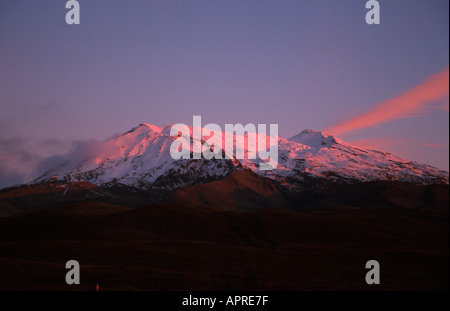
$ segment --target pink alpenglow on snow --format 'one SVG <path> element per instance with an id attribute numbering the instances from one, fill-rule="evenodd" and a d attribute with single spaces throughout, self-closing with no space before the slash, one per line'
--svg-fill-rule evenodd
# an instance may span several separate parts
<path id="1" fill-rule="evenodd" d="M 193 136 L 190 135 L 189 158 L 174 159 L 171 154 L 173 143 L 178 137 L 172 133 L 172 124 L 159 127 L 146 124 L 142 124 L 127 132 L 104 142 L 98 142 L 95 148 L 80 148 L 81 151 L 73 150 L 39 177 L 33 183 L 54 179 L 68 182 L 79 181 L 87 181 L 99 186 L 121 184 L 145 190 L 156 187 L 169 190 L 194 184 L 198 182 L 223 178 L 237 170 L 250 170 L 259 175 L 276 181 L 280 184 L 289 187 L 300 185 L 308 178 L 323 178 L 332 182 L 363 182 L 381 180 L 396 180 L 421 184 L 448 183 L 449 176 L 447 172 L 425 164 L 405 160 L 385 152 L 357 147 L 327 134 L 306 129 L 288 140 L 280 137 L 277 142 L 278 162 L 276 169 L 270 170 L 260 170 L 261 159 L 249 157 L 240 160 L 233 156 L 238 148 L 243 148 L 244 154 L 249 148 L 249 143 L 244 147 L 244 137 L 233 133 L 233 138 L 238 142 L 228 157 L 214 158 L 217 151 L 213 148 L 213 153 L 205 153 L 209 156 L 214 155 L 211 160 L 199 157 L 193 160 L 194 150 Z M 218 146 L 225 146 L 225 135 L 215 137 Z M 191 126 L 185 132 L 193 132 Z M 204 142 L 200 147 L 206 147 Z"/>
<path id="2" fill-rule="evenodd" d="M 256 132 L 256 126 L 252 124 L 247 124 L 244 126 L 241 124 L 225 124 L 225 133 L 218 124 L 211 123 L 202 128 L 201 123 L 201 116 L 193 116 L 193 128 L 183 124 L 175 124 L 171 129 L 170 135 L 177 139 L 171 144 L 170 153 L 175 160 L 181 159 L 201 159 L 202 155 L 205 159 L 230 159 L 235 158 L 240 160 L 247 159 L 257 159 L 257 157 L 262 160 L 259 164 L 259 170 L 272 170 L 278 167 L 278 124 L 270 124 L 270 135 L 266 135 L 266 124 L 258 124 L 258 132 Z"/>

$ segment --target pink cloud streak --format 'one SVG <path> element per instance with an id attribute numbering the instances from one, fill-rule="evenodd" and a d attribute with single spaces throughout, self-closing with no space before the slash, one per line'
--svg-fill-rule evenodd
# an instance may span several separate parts
<path id="1" fill-rule="evenodd" d="M 438 148 L 448 148 L 449 144 L 447 143 L 426 143 L 424 144 L 421 145 L 425 147 Z"/>
<path id="2" fill-rule="evenodd" d="M 393 120 L 421 115 L 428 113 L 433 110 L 440 109 L 448 110 L 448 100 L 442 105 L 433 105 L 434 102 L 444 99 L 449 93 L 449 69 L 448 67 L 443 70 L 428 77 L 422 84 L 418 85 L 395 97 L 382 102 L 378 104 L 370 110 L 363 114 L 333 126 L 324 131 L 334 135 L 338 135 L 356 130 L 375 126 L 379 124 L 388 122 Z"/>

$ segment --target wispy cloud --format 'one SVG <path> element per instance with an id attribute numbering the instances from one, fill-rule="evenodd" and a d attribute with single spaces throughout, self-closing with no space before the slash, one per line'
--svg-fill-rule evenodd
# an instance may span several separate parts
<path id="1" fill-rule="evenodd" d="M 108 158 L 114 150 L 115 147 L 114 142 L 108 141 L 104 142 L 94 139 L 88 140 L 76 140 L 71 143 L 67 152 L 53 155 L 42 159 L 35 169 L 33 171 L 31 175 L 36 178 L 48 172 L 48 170 L 67 163 L 77 164 L 89 160 L 97 163 L 103 160 L 103 158 Z"/>
<path id="2" fill-rule="evenodd" d="M 375 107 L 363 114 L 324 130 L 328 133 L 335 135 L 339 135 L 361 129 L 371 127 L 394 120 L 411 117 L 424 116 L 434 110 L 449 109 L 448 97 L 449 91 L 449 69 L 448 67 L 443 70 L 428 77 L 422 84 L 418 85 L 395 97 L 377 104 Z M 436 101 L 441 101 L 437 106 Z"/>
<path id="3" fill-rule="evenodd" d="M 425 147 L 438 148 L 448 148 L 449 146 L 449 144 L 447 143 L 425 143 L 421 145 Z"/>
<path id="4" fill-rule="evenodd" d="M 0 127 L 0 189 L 6 187 L 15 185 L 30 181 L 37 176 L 33 175 L 39 165 L 52 154 L 59 154 L 67 150 L 70 145 L 69 143 L 56 139 L 49 139 L 38 141 L 21 136 L 9 136 L 4 134 L 2 130 L 6 126 Z"/>

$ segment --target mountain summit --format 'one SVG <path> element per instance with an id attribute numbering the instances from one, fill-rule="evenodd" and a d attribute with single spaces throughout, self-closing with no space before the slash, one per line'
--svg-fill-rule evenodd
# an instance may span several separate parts
<path id="1" fill-rule="evenodd" d="M 289 141 L 296 142 L 308 146 L 313 149 L 318 150 L 322 148 L 331 146 L 332 144 L 336 143 L 336 139 L 332 136 L 330 136 L 322 132 L 319 132 L 307 129 L 289 139 Z"/>
<path id="2" fill-rule="evenodd" d="M 448 172 L 427 165 L 405 160 L 384 152 L 355 147 L 327 134 L 310 130 L 305 130 L 289 139 L 279 138 L 279 165 L 274 171 L 262 171 L 257 168 L 259 160 L 243 159 L 198 160 L 186 159 L 174 160 L 170 154 L 170 147 L 174 139 L 170 134 L 170 123 L 161 127 L 143 123 L 121 135 L 93 146 L 88 153 L 75 159 L 69 155 L 58 165 L 52 168 L 32 183 L 38 183 L 53 180 L 61 180 L 67 182 L 87 181 L 99 186 L 111 186 L 121 184 L 144 190 L 155 188 L 169 190 L 223 178 L 237 170 L 250 170 L 257 174 L 290 188 L 296 188 L 306 180 L 323 180 L 327 182 L 341 182 L 346 183 L 382 180 L 410 182 L 420 184 L 448 183 Z"/>

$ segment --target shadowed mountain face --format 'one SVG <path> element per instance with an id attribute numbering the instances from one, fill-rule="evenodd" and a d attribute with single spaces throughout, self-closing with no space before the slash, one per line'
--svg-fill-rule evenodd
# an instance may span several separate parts
<path id="1" fill-rule="evenodd" d="M 158 202 L 163 202 L 212 207 L 223 210 L 242 211 L 253 211 L 268 208 L 281 208 L 290 210 L 301 211 L 308 209 L 326 209 L 335 210 L 353 208 L 423 208 L 431 210 L 444 210 L 448 208 L 448 185 L 421 185 L 398 182 L 379 181 L 360 183 L 334 183 L 324 179 L 310 179 L 298 185 L 296 191 L 285 187 L 271 179 L 265 178 L 249 170 L 237 170 L 223 178 L 191 186 L 178 188 L 174 190 L 161 189 L 141 190 L 123 185 L 115 185 L 111 187 L 99 187 L 87 182 L 66 183 L 58 181 L 33 185 L 28 185 L 0 190 L 0 216 L 9 216 L 24 212 L 47 208 L 70 202 L 88 202 L 93 200 L 109 204 L 133 207 L 139 207 Z"/>
<path id="2" fill-rule="evenodd" d="M 221 180 L 195 186 L 178 189 L 170 193 L 164 198 L 164 202 L 173 202 L 217 207 L 223 209 L 245 211 L 257 210 L 267 208 L 281 208 L 299 211 L 312 210 L 316 211 L 328 209 L 337 211 L 341 208 L 345 209 L 366 208 L 421 208 L 429 210 L 447 210 L 449 202 L 449 185 L 419 185 L 408 183 L 379 181 L 363 183 L 344 184 L 330 184 L 323 180 L 312 180 L 302 185 L 304 191 L 288 191 L 270 180 L 263 178 L 249 171 L 238 171 Z"/>
<path id="3" fill-rule="evenodd" d="M 173 202 L 183 204 L 189 204 L 199 206 L 210 206 L 226 210 L 249 211 L 272 207 L 295 208 L 289 199 L 288 194 L 273 181 L 262 177 L 248 170 L 244 171 L 237 171 L 220 180 L 189 187 L 177 189 L 170 193 L 164 198 L 164 202 Z"/>
<path id="4" fill-rule="evenodd" d="M 87 182 L 82 182 L 66 183 L 58 181 L 31 185 L 26 185 L 0 190 L 0 216 L 8 216 L 24 212 L 49 208 L 65 202 L 82 202 L 96 200 L 107 203 L 123 205 L 136 207 L 151 203 L 162 194 L 155 192 L 150 192 L 143 195 L 134 189 L 122 185 L 106 189 L 99 187 Z"/>

